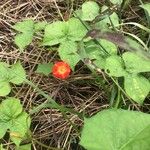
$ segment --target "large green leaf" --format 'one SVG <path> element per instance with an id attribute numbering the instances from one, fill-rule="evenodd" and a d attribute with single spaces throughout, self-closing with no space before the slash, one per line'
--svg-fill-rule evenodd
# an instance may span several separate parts
<path id="1" fill-rule="evenodd" d="M 26 78 L 26 74 L 24 69 L 21 64 L 19 60 L 18 62 L 12 65 L 10 72 L 10 79 L 11 77 L 10 82 L 18 85 L 22 83 L 23 83 Z"/>
<path id="2" fill-rule="evenodd" d="M 127 52 L 122 55 L 122 56 L 125 63 L 126 69 L 128 72 L 133 73 L 148 72 L 150 72 L 150 61 L 146 59 L 141 56 L 140 56 L 135 53 L 129 52 Z"/>
<path id="3" fill-rule="evenodd" d="M 142 104 L 148 94 L 150 90 L 150 84 L 149 80 L 144 77 L 139 75 L 129 74 L 126 77 L 125 75 L 124 87 L 127 94 L 135 101 L 140 104 Z"/>
<path id="4" fill-rule="evenodd" d="M 81 140 L 80 144 L 86 148 L 88 150 L 149 150 L 150 146 L 150 135 L 149 137 L 150 129 L 150 115 L 140 112 L 130 111 L 124 110 L 118 109 L 120 110 L 111 109 L 109 110 L 105 110 L 100 112 L 94 116 L 90 118 L 89 119 L 85 118 L 83 130 L 82 131 Z"/>
<path id="5" fill-rule="evenodd" d="M 29 129 L 31 120 L 30 119 L 30 118 L 26 112 L 22 111 L 22 105 L 21 105 L 19 100 L 15 98 L 9 98 L 7 99 L 2 101 L 2 103 L 0 105 L 0 137 L 1 139 L 9 128 L 10 136 L 11 140 L 18 146 L 25 135 Z"/>
<path id="6" fill-rule="evenodd" d="M 126 75 L 126 71 L 125 71 L 123 62 L 121 57 L 120 57 L 116 55 L 113 55 L 109 57 L 106 59 L 106 62 L 105 71 L 111 76 L 119 77 L 124 76 Z"/>
<path id="7" fill-rule="evenodd" d="M 52 23 L 47 25 L 45 29 L 43 43 L 43 45 L 47 45 L 50 46 L 55 45 L 61 43 L 66 40 L 66 35 L 68 31 L 66 30 L 68 30 L 66 24 L 66 22 L 56 21 L 58 22 L 54 22 Z"/>
<path id="8" fill-rule="evenodd" d="M 83 3 L 82 8 L 82 17 L 81 15 L 82 20 L 88 21 L 92 21 L 97 15 L 99 15 L 100 8 L 98 4 L 96 2 L 92 1 L 88 1 L 88 2 Z"/>
<path id="9" fill-rule="evenodd" d="M 80 57 L 77 53 L 77 44 L 75 42 L 71 41 L 66 41 L 66 42 L 61 44 L 58 50 L 60 58 L 64 61 L 68 63 L 71 67 L 74 71 L 74 69 L 75 65 L 79 62 L 80 58 Z"/>

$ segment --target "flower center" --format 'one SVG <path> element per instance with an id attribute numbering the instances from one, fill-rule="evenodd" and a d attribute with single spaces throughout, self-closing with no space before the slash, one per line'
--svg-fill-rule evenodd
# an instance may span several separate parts
<path id="1" fill-rule="evenodd" d="M 66 72 L 66 67 L 62 66 L 61 67 L 60 66 L 58 70 L 60 74 L 62 74 Z"/>

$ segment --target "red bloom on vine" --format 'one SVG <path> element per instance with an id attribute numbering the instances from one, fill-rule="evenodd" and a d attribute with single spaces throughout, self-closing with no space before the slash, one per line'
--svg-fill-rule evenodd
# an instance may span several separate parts
<path id="1" fill-rule="evenodd" d="M 52 69 L 52 73 L 54 77 L 62 79 L 65 79 L 69 77 L 71 70 L 70 66 L 65 62 L 61 61 L 57 62 L 56 62 L 53 67 Z"/>

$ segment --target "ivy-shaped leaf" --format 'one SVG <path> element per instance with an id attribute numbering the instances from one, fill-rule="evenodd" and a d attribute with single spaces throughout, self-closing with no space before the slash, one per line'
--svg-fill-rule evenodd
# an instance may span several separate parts
<path id="1" fill-rule="evenodd" d="M 15 36 L 15 43 L 19 48 L 21 52 L 23 52 L 24 48 L 29 45 L 32 41 L 34 30 L 34 24 L 33 20 L 24 20 L 26 21 L 16 23 L 13 27 L 13 29 L 17 30 L 15 31 L 21 32 Z"/>
<path id="2" fill-rule="evenodd" d="M 21 64 L 19 60 L 17 63 L 13 64 L 10 70 L 10 82 L 18 85 L 24 82 L 26 78 L 26 74 L 24 69 Z"/>
<path id="3" fill-rule="evenodd" d="M 15 98 L 9 98 L 7 99 L 2 101 L 2 103 L 0 105 L 0 137 L 1 139 L 9 128 L 10 136 L 11 140 L 18 146 L 25 135 L 29 129 L 31 121 L 31 120 L 27 113 L 21 110 L 23 109 L 21 103 L 20 105 L 20 100 L 19 100 Z"/>
<path id="4" fill-rule="evenodd" d="M 22 67 L 20 62 L 18 62 L 10 67 L 8 64 L 1 62 L 0 63 L 0 73 L 1 71 L 0 76 L 0 96 L 5 96 L 9 94 L 11 90 L 10 82 L 18 85 L 22 83 L 23 83 L 23 82 L 26 78 L 26 76 L 24 68 Z"/>
<path id="5" fill-rule="evenodd" d="M 150 135 L 149 137 L 150 129 L 150 115 L 140 112 L 123 110 L 119 109 L 118 110 L 114 109 L 108 109 L 110 110 L 105 110 L 98 113 L 94 116 L 90 118 L 85 118 L 83 130 L 82 131 L 80 144 L 86 149 L 89 150 L 149 150 L 150 146 Z"/>
<path id="6" fill-rule="evenodd" d="M 146 72 L 150 72 L 150 62 L 149 60 L 144 58 L 145 57 L 140 56 L 135 53 L 129 52 L 125 52 L 122 56 L 123 59 L 126 67 L 126 70 L 130 73 L 135 73 Z"/>
<path id="7" fill-rule="evenodd" d="M 75 42 L 71 41 L 66 41 L 66 42 L 61 44 L 58 50 L 60 58 L 64 61 L 68 63 L 72 69 L 73 71 L 75 66 L 79 61 L 80 59 L 80 57 L 77 53 L 77 44 Z"/>
<path id="8" fill-rule="evenodd" d="M 44 45 L 52 46 L 63 42 L 66 40 L 66 36 L 67 32 L 66 24 L 65 22 L 57 21 L 58 22 L 54 22 L 52 23 L 47 25 L 45 29 L 44 35 L 43 44 Z"/>
<path id="9" fill-rule="evenodd" d="M 125 75 L 124 87 L 127 94 L 136 102 L 140 104 L 142 104 L 144 100 L 150 91 L 150 84 L 149 80 L 144 77 L 139 75 L 129 74 L 126 77 Z"/>
<path id="10" fill-rule="evenodd" d="M 86 30 L 85 28 L 79 20 L 75 18 L 70 18 L 72 19 L 68 19 L 70 20 L 66 22 L 58 21 L 53 23 L 46 26 L 44 35 L 43 44 L 43 45 L 52 46 L 60 43 L 64 43 L 68 40 L 74 41 L 78 41 L 82 39 L 85 35 L 87 31 Z"/>
<path id="11" fill-rule="evenodd" d="M 40 73 L 46 75 L 47 76 L 51 73 L 52 69 L 53 63 L 44 63 L 42 64 L 38 64 L 38 66 L 36 72 L 36 73 Z"/>

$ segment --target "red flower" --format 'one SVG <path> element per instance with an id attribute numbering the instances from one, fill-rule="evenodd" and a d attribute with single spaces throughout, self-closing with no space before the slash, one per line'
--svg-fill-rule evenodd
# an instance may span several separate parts
<path id="1" fill-rule="evenodd" d="M 64 79 L 68 78 L 71 71 L 71 70 L 70 66 L 66 63 L 62 61 L 58 62 L 56 62 L 53 67 L 52 69 L 52 73 L 54 77 L 62 79 Z"/>

